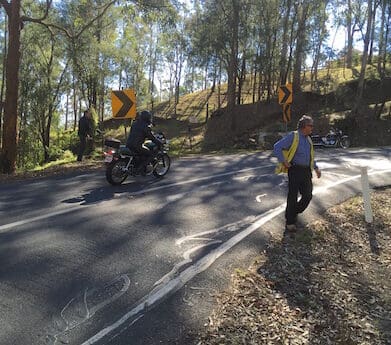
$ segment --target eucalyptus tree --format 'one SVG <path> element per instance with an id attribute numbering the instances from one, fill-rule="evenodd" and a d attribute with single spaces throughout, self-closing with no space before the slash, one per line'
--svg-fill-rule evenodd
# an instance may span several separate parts
<path id="1" fill-rule="evenodd" d="M 327 9 L 329 2 L 324 0 L 316 1 L 317 5 L 314 9 L 311 21 L 312 33 L 310 36 L 310 51 L 312 51 L 311 60 L 312 58 L 311 74 L 310 78 L 311 82 L 311 89 L 317 88 L 318 74 L 318 69 L 328 56 L 324 52 L 325 45 L 325 41 L 329 35 L 326 24 L 328 20 L 328 13 Z"/>
<path id="2" fill-rule="evenodd" d="M 46 0 L 41 17 L 39 18 L 34 18 L 27 16 L 21 16 L 21 0 L 0 0 L 0 3 L 3 7 L 8 17 L 8 48 L 5 67 L 6 80 L 5 81 L 6 86 L 4 108 L 3 140 L 0 161 L 0 168 L 3 173 L 13 173 L 16 168 L 17 144 L 17 125 L 18 103 L 19 72 L 20 60 L 20 39 L 21 31 L 24 22 L 29 21 L 41 22 L 47 17 L 52 1 Z"/>
<path id="3" fill-rule="evenodd" d="M 23 63 L 21 67 L 21 80 L 25 83 L 29 85 L 28 89 L 22 87 L 21 94 L 21 98 L 24 121 L 21 121 L 21 126 L 29 126 L 31 131 L 36 132 L 42 148 L 44 162 L 48 162 L 50 155 L 50 137 L 53 119 L 61 100 L 61 96 L 65 89 L 64 85 L 65 77 L 69 65 L 69 61 L 66 57 L 64 46 L 58 36 L 56 36 L 52 29 L 41 26 L 36 26 L 30 25 L 25 27 L 25 31 L 22 39 L 23 47 Z M 40 41 L 36 41 L 36 37 L 41 37 Z M 25 134 L 27 132 L 26 128 L 23 128 Z"/>
<path id="4" fill-rule="evenodd" d="M 364 37 L 364 47 L 362 55 L 361 67 L 358 82 L 357 92 L 356 97 L 356 101 L 353 109 L 352 110 L 352 114 L 357 114 L 362 102 L 362 96 L 364 91 L 365 81 L 365 76 L 368 59 L 369 54 L 370 36 L 371 38 L 372 26 L 374 25 L 373 18 L 373 13 L 375 4 L 373 0 L 367 0 L 366 17 L 367 18 L 366 25 L 366 31 Z"/>
<path id="5" fill-rule="evenodd" d="M 285 47 L 287 34 L 282 32 L 281 27 L 282 18 L 281 14 L 281 3 L 277 0 L 270 1 L 260 1 L 257 6 L 255 28 L 256 35 L 254 39 L 257 43 L 257 50 L 255 58 L 256 68 L 259 75 L 258 92 L 258 101 L 265 98 L 268 102 L 275 94 L 276 84 L 279 84 L 278 78 L 278 73 L 282 74 L 281 70 L 282 66 L 287 66 L 286 59 L 286 49 L 280 47 Z"/>
<path id="6" fill-rule="evenodd" d="M 125 2 L 121 7 L 120 18 L 117 22 L 119 24 L 118 28 L 119 36 L 116 42 L 117 51 L 115 57 L 119 87 L 130 87 L 135 89 L 137 94 L 137 104 L 142 105 L 150 104 L 153 108 L 156 92 L 155 81 L 157 72 L 164 71 L 164 65 L 163 48 L 164 40 L 163 33 L 171 26 L 175 23 L 175 1 L 163 0 L 165 1 L 137 1 L 131 6 Z"/>
<path id="7" fill-rule="evenodd" d="M 353 60 L 353 52 L 354 42 L 357 36 L 357 33 L 363 32 L 363 28 L 365 24 L 365 19 L 364 10 L 366 7 L 366 0 L 334 0 L 333 2 L 334 16 L 337 23 L 345 27 L 346 37 L 347 37 L 346 44 L 346 68 L 352 68 Z"/>
<path id="8" fill-rule="evenodd" d="M 0 16 L 0 24 L 3 29 L 1 38 L 0 43 L 1 48 L 0 49 L 0 58 L 2 62 L 1 67 L 1 72 L 2 78 L 1 78 L 0 101 L 0 151 L 2 146 L 2 134 L 1 136 L 2 130 L 3 118 L 4 102 L 5 80 L 5 75 L 4 70 L 5 72 L 6 59 L 8 34 L 8 30 L 7 15 L 1 11 Z"/>
<path id="9" fill-rule="evenodd" d="M 102 119 L 104 106 L 104 97 L 106 92 L 105 85 L 105 78 L 109 73 L 108 69 L 110 65 L 110 55 L 113 55 L 114 47 L 112 43 L 113 33 L 116 28 L 116 19 L 114 13 L 114 7 L 109 8 L 108 4 L 102 0 L 74 1 L 64 1 L 58 6 L 58 10 L 62 18 L 61 25 L 64 29 L 65 39 L 67 43 L 67 55 L 71 62 L 71 69 L 73 84 L 73 108 L 75 125 L 80 105 L 84 103 L 84 107 L 92 107 L 96 109 Z M 95 19 L 94 21 L 88 20 L 85 18 L 91 18 Z M 102 14 L 102 9 L 105 9 L 105 15 Z"/>
<path id="10" fill-rule="evenodd" d="M 188 59 L 193 62 L 193 63 L 197 69 L 201 70 L 204 76 L 203 89 L 206 89 L 208 84 L 208 77 L 210 70 L 215 71 L 218 64 L 220 53 L 220 46 L 217 46 L 215 38 L 219 29 L 216 24 L 215 16 L 210 11 L 206 11 L 199 1 L 197 2 L 192 16 L 188 21 L 187 29 L 190 38 L 188 54 Z M 216 78 L 221 76 L 212 72 L 212 89 L 214 89 Z"/>
<path id="11" fill-rule="evenodd" d="M 169 98 L 173 97 L 174 101 L 174 113 L 176 116 L 177 110 L 177 104 L 179 103 L 181 80 L 182 82 L 183 71 L 185 67 L 185 59 L 188 54 L 187 48 L 188 38 L 186 35 L 184 17 L 178 16 L 175 24 L 169 27 L 166 27 L 165 31 L 162 35 L 162 42 L 164 46 L 161 50 L 167 64 L 169 75 Z"/>
<path id="12" fill-rule="evenodd" d="M 381 0 L 381 18 L 379 30 L 378 55 L 377 67 L 379 75 L 384 79 L 386 71 L 387 51 L 387 47 L 389 44 L 391 24 L 391 1 L 387 0 Z"/>
<path id="13" fill-rule="evenodd" d="M 296 29 L 296 37 L 294 57 L 293 74 L 292 83 L 294 92 L 301 92 L 301 76 L 302 68 L 305 58 L 308 30 L 308 20 L 311 13 L 313 2 L 312 0 L 300 0 L 295 3 L 294 9 L 295 7 L 296 20 L 297 24 Z"/>
<path id="14" fill-rule="evenodd" d="M 186 41 L 186 54 L 187 62 L 185 67 L 184 86 L 185 90 L 190 93 L 200 89 L 206 89 L 208 86 L 208 79 L 211 79 L 211 92 L 214 92 L 218 75 L 217 70 L 217 63 L 214 61 L 216 57 L 206 52 L 210 49 L 206 44 L 204 47 L 198 37 L 197 40 L 200 43 L 198 47 L 194 44 L 195 41 L 194 36 L 200 33 L 199 27 L 203 16 L 200 1 L 194 1 L 191 9 L 184 10 L 189 14 L 185 19 L 184 34 Z M 211 70 L 209 66 L 213 66 Z"/>
<path id="15" fill-rule="evenodd" d="M 280 84 L 283 85 L 287 83 L 288 75 L 290 68 L 291 55 L 292 49 L 290 49 L 288 56 L 288 49 L 292 45 L 288 42 L 291 42 L 292 32 L 293 31 L 288 29 L 291 27 L 293 22 L 291 18 L 292 4 L 292 0 L 283 0 L 280 6 L 280 13 L 282 13 L 282 27 L 281 50 L 281 54 L 279 64 L 279 74 Z M 291 33 L 289 36 L 289 32 Z"/>
<path id="16" fill-rule="evenodd" d="M 247 15 L 251 12 L 250 7 L 253 2 L 245 0 L 234 0 L 226 1 L 219 0 L 215 1 L 204 1 L 202 24 L 198 27 L 199 31 L 195 38 L 195 46 L 204 47 L 201 51 L 213 54 L 223 65 L 227 79 L 227 106 L 228 110 L 232 110 L 237 103 L 237 89 L 240 66 L 239 62 L 241 57 L 245 59 L 245 53 L 246 41 L 248 36 L 247 23 Z M 234 122 L 230 127 L 234 126 Z"/>
<path id="17" fill-rule="evenodd" d="M 8 47 L 6 65 L 6 90 L 4 112 L 3 143 L 0 160 L 1 170 L 6 173 L 13 173 L 16 168 L 17 146 L 17 126 L 19 83 L 19 69 L 21 60 L 20 41 L 21 31 L 25 22 L 34 22 L 45 26 L 59 29 L 66 33 L 69 38 L 77 38 L 100 17 L 103 16 L 107 9 L 115 3 L 115 0 L 108 1 L 101 7 L 97 16 L 93 18 L 88 18 L 85 26 L 81 28 L 79 32 L 73 34 L 55 23 L 46 22 L 52 4 L 52 0 L 33 2 L 39 7 L 40 11 L 35 18 L 33 13 L 27 12 L 26 15 L 21 15 L 21 0 L 0 0 L 0 4 L 6 11 L 8 18 L 8 28 L 9 32 Z M 32 2 L 26 1 L 25 5 L 31 4 Z"/>

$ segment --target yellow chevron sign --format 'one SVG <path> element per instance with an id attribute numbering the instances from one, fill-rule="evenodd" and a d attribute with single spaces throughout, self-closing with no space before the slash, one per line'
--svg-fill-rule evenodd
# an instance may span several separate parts
<path id="1" fill-rule="evenodd" d="M 292 90 L 292 84 L 290 83 L 287 84 L 279 87 L 278 93 L 279 103 L 279 104 L 283 104 L 292 103 L 292 97 L 293 99 Z"/>
<path id="2" fill-rule="evenodd" d="M 136 116 L 136 98 L 135 93 L 133 89 L 125 89 L 127 90 L 113 91 L 111 93 L 112 107 L 113 119 L 124 119 L 129 118 L 134 119 Z"/>

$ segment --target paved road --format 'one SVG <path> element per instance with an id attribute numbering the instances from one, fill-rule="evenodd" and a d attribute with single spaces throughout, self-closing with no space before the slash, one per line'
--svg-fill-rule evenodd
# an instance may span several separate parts
<path id="1" fill-rule="evenodd" d="M 213 293 L 226 285 L 233 268 L 247 266 L 273 233 L 282 231 L 284 205 L 286 194 L 286 177 L 273 175 L 275 160 L 266 154 L 193 157 L 174 161 L 169 175 L 160 181 L 150 177 L 133 179 L 118 188 L 106 184 L 103 172 L 47 178 L 0 185 L 0 292 L 1 344 L 182 344 L 191 342 L 187 337 L 187 329 L 200 327 L 206 320 L 213 297 Z M 318 212 L 357 193 L 360 185 L 360 165 L 368 165 L 371 187 L 391 184 L 391 148 L 342 151 L 338 150 L 317 150 L 318 162 L 323 171 L 323 178 L 314 180 L 315 194 L 311 207 L 305 214 L 307 220 L 315 217 Z"/>

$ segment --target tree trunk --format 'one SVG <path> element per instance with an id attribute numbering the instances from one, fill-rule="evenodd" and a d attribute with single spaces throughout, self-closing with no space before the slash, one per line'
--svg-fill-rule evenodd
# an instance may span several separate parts
<path id="1" fill-rule="evenodd" d="M 244 84 L 246 73 L 246 63 L 245 56 L 243 56 L 242 61 L 241 71 L 240 74 L 238 84 L 238 91 L 237 100 L 237 104 L 241 104 L 242 103 L 241 101 L 243 82 Z"/>
<path id="2" fill-rule="evenodd" d="M 370 41 L 370 37 L 372 30 L 372 18 L 373 4 L 372 0 L 368 0 L 368 9 L 367 24 L 367 28 L 366 33 L 364 39 L 364 48 L 362 58 L 361 69 L 359 79 L 355 105 L 352 111 L 353 114 L 357 114 L 360 106 L 361 105 L 365 82 L 365 75 L 368 57 L 368 49 Z"/>
<path id="3" fill-rule="evenodd" d="M 218 81 L 218 93 L 217 98 L 218 106 L 217 104 L 218 109 L 220 109 L 222 104 L 221 97 L 221 84 L 222 68 L 222 64 L 221 59 L 219 64 Z"/>
<path id="4" fill-rule="evenodd" d="M 69 108 L 69 91 L 68 89 L 66 95 L 65 112 L 65 130 L 66 132 L 68 128 L 68 124 Z"/>
<path id="5" fill-rule="evenodd" d="M 258 69 L 254 68 L 253 75 L 252 93 L 252 102 L 254 105 L 255 101 L 256 92 L 257 80 L 257 70 Z"/>
<path id="6" fill-rule="evenodd" d="M 298 6 L 298 24 L 297 35 L 295 56 L 295 60 L 293 72 L 293 90 L 295 94 L 301 91 L 301 71 L 304 53 L 306 34 L 306 21 L 309 8 L 309 4 L 305 1 L 302 6 Z"/>
<path id="7" fill-rule="evenodd" d="M 352 62 L 353 42 L 353 31 L 354 33 L 352 26 L 352 7 L 351 0 L 348 0 L 348 8 L 346 20 L 346 28 L 348 37 L 347 42 L 346 60 L 346 64 L 347 68 L 352 68 Z"/>
<path id="8" fill-rule="evenodd" d="M 373 51 L 373 47 L 375 36 L 375 25 L 372 25 L 372 27 L 370 35 L 369 51 L 368 60 L 368 64 L 372 64 Z M 372 23 L 375 23 L 376 14 L 377 6 L 377 1 L 375 1 L 374 8 L 372 11 Z"/>
<path id="9" fill-rule="evenodd" d="M 10 4 L 9 11 L 9 24 L 8 22 L 9 36 L 8 45 L 9 49 L 7 54 L 6 69 L 6 91 L 4 113 L 3 142 L 1 162 L 1 169 L 4 173 L 9 174 L 14 173 L 16 169 L 17 143 L 17 127 L 18 105 L 19 68 L 20 64 L 20 33 L 21 27 L 20 12 L 21 0 L 13 0 Z"/>
<path id="10" fill-rule="evenodd" d="M 313 62 L 311 70 L 311 89 L 312 91 L 317 88 L 317 84 L 318 78 L 318 71 L 320 59 L 321 51 L 324 39 L 327 33 L 326 22 L 327 15 L 326 10 L 326 8 L 325 8 L 321 10 L 324 11 L 322 17 L 322 22 L 320 23 L 321 27 L 319 30 L 320 34 L 319 35 L 319 39 L 316 46 Z"/>
<path id="11" fill-rule="evenodd" d="M 385 71 L 382 70 L 382 63 L 384 55 L 385 47 L 386 26 L 386 0 L 382 0 L 381 11 L 381 23 L 379 33 L 380 37 L 379 38 L 378 50 L 379 52 L 378 54 L 377 69 L 380 76 L 383 77 Z M 387 24 L 387 28 L 388 30 L 388 26 Z"/>
<path id="12" fill-rule="evenodd" d="M 43 135 L 44 156 L 44 160 L 45 162 L 49 162 L 50 157 L 49 153 L 50 145 L 50 133 L 51 125 L 53 114 L 53 109 L 51 105 L 50 104 L 48 111 L 48 116 L 47 121 Z"/>
<path id="13" fill-rule="evenodd" d="M 4 110 L 4 101 L 5 81 L 5 73 L 2 73 L 2 81 L 0 95 L 0 151 L 1 153 L 2 143 L 2 134 L 1 136 L 2 130 L 2 122 Z M 4 27 L 4 40 L 3 45 L 4 43 L 3 62 L 3 71 L 6 71 L 6 60 L 7 50 L 8 28 L 8 24 L 7 17 L 5 14 Z M 0 165 L 1 167 L 1 163 L 0 161 Z"/>
<path id="14" fill-rule="evenodd" d="M 384 40 L 384 47 L 383 52 L 382 63 L 383 64 L 382 68 L 383 76 L 386 70 L 387 53 L 387 49 L 385 47 L 387 47 L 389 39 L 390 26 L 388 25 L 386 25 L 386 30 Z M 390 5 L 388 13 L 387 22 L 388 24 L 391 20 L 391 7 Z M 390 110 L 391 112 L 391 108 L 390 106 Z"/>
<path id="15" fill-rule="evenodd" d="M 288 48 L 288 31 L 289 21 L 291 6 L 291 0 L 287 0 L 286 11 L 284 19 L 283 30 L 282 45 L 281 56 L 279 65 L 280 69 L 280 83 L 281 85 L 285 85 L 287 81 L 287 64 L 286 64 Z"/>
<path id="16" fill-rule="evenodd" d="M 228 110 L 232 110 L 235 105 L 236 96 L 235 98 L 236 90 L 237 72 L 238 64 L 237 60 L 238 56 L 238 43 L 239 21 L 239 5 L 237 0 L 232 0 L 232 10 L 230 22 L 231 22 L 230 35 L 230 50 L 227 73 L 228 75 L 227 106 Z M 237 127 L 234 120 L 230 127 Z"/>
<path id="17" fill-rule="evenodd" d="M 73 95 L 73 112 L 74 116 L 73 131 L 77 131 L 76 130 L 78 124 L 77 113 L 77 101 L 76 86 L 76 82 L 75 73 L 76 72 L 72 71 L 72 77 Z"/>

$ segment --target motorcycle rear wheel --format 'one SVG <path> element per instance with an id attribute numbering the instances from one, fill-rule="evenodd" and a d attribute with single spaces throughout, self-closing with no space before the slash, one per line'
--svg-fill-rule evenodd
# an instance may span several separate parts
<path id="1" fill-rule="evenodd" d="M 156 162 L 154 165 L 153 175 L 159 178 L 164 176 L 165 175 L 166 175 L 170 168 L 171 161 L 169 156 L 165 153 L 161 154 L 158 154 L 156 158 Z"/>
<path id="2" fill-rule="evenodd" d="M 121 160 L 115 161 L 117 162 L 112 163 L 107 167 L 106 172 L 106 178 L 109 183 L 113 185 L 119 185 L 123 183 L 128 176 L 128 172 L 125 169 L 126 165 L 127 165 L 126 161 Z"/>
<path id="3" fill-rule="evenodd" d="M 339 143 L 341 148 L 346 149 L 350 147 L 350 142 L 349 138 L 341 138 L 340 143 Z"/>

